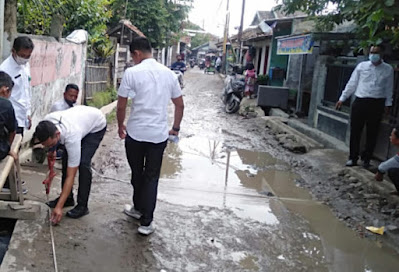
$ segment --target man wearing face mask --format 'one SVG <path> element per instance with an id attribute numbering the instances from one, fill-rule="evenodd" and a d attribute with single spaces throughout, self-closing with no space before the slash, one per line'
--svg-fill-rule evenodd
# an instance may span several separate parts
<path id="1" fill-rule="evenodd" d="M 54 104 L 51 108 L 50 112 L 60 111 L 68 109 L 74 106 L 76 103 L 79 93 L 79 87 L 75 84 L 68 84 L 65 89 L 63 96 L 63 98 L 54 103 Z"/>
<path id="2" fill-rule="evenodd" d="M 25 36 L 17 37 L 14 41 L 11 55 L 0 65 L 0 71 L 4 71 L 11 76 L 14 83 L 14 87 L 10 99 L 14 109 L 18 125 L 17 134 L 23 134 L 24 128 L 30 129 L 32 124 L 31 119 L 31 108 L 30 67 L 28 62 L 34 48 L 34 44 L 30 38 Z"/>
<path id="3" fill-rule="evenodd" d="M 384 112 L 384 107 L 387 114 L 389 112 L 389 108 L 392 104 L 392 100 L 394 76 L 393 68 L 388 64 L 383 61 L 383 46 L 372 46 L 370 50 L 369 61 L 365 61 L 358 64 L 352 74 L 336 105 L 336 109 L 340 109 L 343 102 L 347 99 L 354 93 L 355 97 L 351 110 L 351 127 L 349 160 L 345 164 L 349 167 L 357 165 L 357 161 L 360 153 L 360 141 L 363 128 L 366 124 L 366 144 L 364 150 L 361 155 L 363 162 L 363 167 L 367 168 L 370 166 L 370 162 L 376 143 L 379 125 Z"/>

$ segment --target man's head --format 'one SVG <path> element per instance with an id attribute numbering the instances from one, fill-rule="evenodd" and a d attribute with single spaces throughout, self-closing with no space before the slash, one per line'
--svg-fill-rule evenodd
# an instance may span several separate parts
<path id="1" fill-rule="evenodd" d="M 14 41 L 12 51 L 12 55 L 15 60 L 19 65 L 23 65 L 27 63 L 28 62 L 34 48 L 34 44 L 30 38 L 25 36 L 20 36 L 22 37 L 17 37 Z"/>
<path id="2" fill-rule="evenodd" d="M 379 65 L 382 61 L 384 50 L 383 46 L 381 45 L 374 45 L 376 46 L 371 46 L 369 56 L 369 60 L 375 65 Z"/>
<path id="3" fill-rule="evenodd" d="M 6 73 L 2 71 L 0 71 L 0 97 L 8 98 L 11 96 L 11 92 L 14 85 L 14 82 L 13 82 L 11 77 Z"/>
<path id="4" fill-rule="evenodd" d="M 75 84 L 68 84 L 65 89 L 64 94 L 64 99 L 67 104 L 71 107 L 76 103 L 78 97 L 79 91 L 79 87 Z"/>
<path id="5" fill-rule="evenodd" d="M 152 49 L 151 45 L 149 41 L 146 37 L 137 37 L 132 40 L 132 41 L 130 45 L 130 51 L 132 55 L 133 63 L 137 64 L 141 63 L 142 60 L 153 57 L 152 56 Z"/>
<path id="6" fill-rule="evenodd" d="M 176 57 L 177 61 L 181 61 L 182 59 L 181 55 L 177 55 Z"/>
<path id="7" fill-rule="evenodd" d="M 34 133 L 33 138 L 37 139 L 43 146 L 50 148 L 56 146 L 60 139 L 60 133 L 59 131 L 53 123 L 49 121 L 41 121 L 37 126 Z"/>

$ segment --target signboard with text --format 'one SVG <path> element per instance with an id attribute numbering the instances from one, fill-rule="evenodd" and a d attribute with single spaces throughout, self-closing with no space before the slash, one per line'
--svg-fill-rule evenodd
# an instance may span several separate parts
<path id="1" fill-rule="evenodd" d="M 305 35 L 293 37 L 283 38 L 277 40 L 277 55 L 281 55 L 302 54 L 312 54 L 314 41 L 313 43 L 312 35 L 308 34 L 310 35 Z"/>

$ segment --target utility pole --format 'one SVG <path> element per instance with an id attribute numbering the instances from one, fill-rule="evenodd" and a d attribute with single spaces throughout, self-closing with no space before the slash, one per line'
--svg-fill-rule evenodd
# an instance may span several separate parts
<path id="1" fill-rule="evenodd" d="M 229 0 L 227 0 L 226 15 L 226 20 L 224 32 L 223 52 L 223 67 L 225 72 L 227 73 L 227 58 L 226 60 L 227 52 L 227 44 L 229 25 L 230 14 L 229 9 Z"/>
<path id="2" fill-rule="evenodd" d="M 121 47 L 123 45 L 124 31 L 125 22 L 127 13 L 128 0 L 126 0 L 125 7 L 125 8 L 124 14 L 122 27 L 121 32 L 121 36 L 120 43 Z"/>
<path id="3" fill-rule="evenodd" d="M 241 63 L 242 53 L 242 40 L 243 24 L 245 8 L 245 0 L 242 0 L 242 8 L 241 19 L 239 31 L 238 35 L 239 49 L 237 61 L 238 65 L 239 64 Z"/>

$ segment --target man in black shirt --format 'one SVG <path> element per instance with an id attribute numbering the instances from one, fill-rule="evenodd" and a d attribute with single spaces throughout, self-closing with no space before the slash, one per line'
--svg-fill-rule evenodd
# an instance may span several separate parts
<path id="1" fill-rule="evenodd" d="M 15 135 L 17 123 L 14 110 L 12 105 L 9 99 L 14 84 L 10 76 L 6 73 L 0 71 L 0 160 L 3 160 L 7 155 L 11 155 L 16 159 L 18 155 L 10 151 L 10 147 L 13 141 Z"/>

